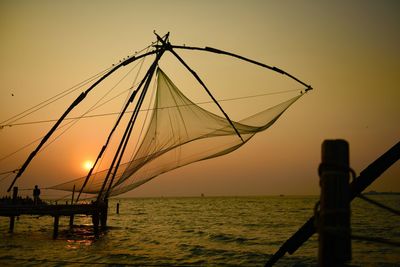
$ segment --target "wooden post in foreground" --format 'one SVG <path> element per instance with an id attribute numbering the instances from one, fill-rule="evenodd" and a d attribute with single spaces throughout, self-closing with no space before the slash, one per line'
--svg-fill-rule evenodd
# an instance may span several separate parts
<path id="1" fill-rule="evenodd" d="M 344 140 L 325 140 L 322 145 L 322 161 L 319 169 L 321 193 L 320 198 L 320 211 L 318 221 L 319 244 L 318 265 L 326 267 L 335 266 L 344 266 L 347 261 L 351 260 L 350 217 L 349 178 L 349 144 Z"/>

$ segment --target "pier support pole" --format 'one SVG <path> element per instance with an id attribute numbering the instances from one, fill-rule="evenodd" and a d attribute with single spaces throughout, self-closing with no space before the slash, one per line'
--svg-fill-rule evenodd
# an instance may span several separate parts
<path id="1" fill-rule="evenodd" d="M 14 229 L 15 221 L 15 216 L 11 216 L 10 218 L 9 233 L 13 233 Z"/>
<path id="2" fill-rule="evenodd" d="M 74 214 L 71 214 L 70 217 L 69 223 L 70 229 L 73 225 L 74 221 Z M 72 206 L 74 203 L 75 185 L 74 184 L 73 189 L 71 203 Z"/>
<path id="3" fill-rule="evenodd" d="M 100 202 L 100 222 L 102 230 L 105 230 L 107 227 L 108 208 L 108 199 L 105 199 L 104 202 Z"/>
<path id="4" fill-rule="evenodd" d="M 57 215 L 55 216 L 54 217 L 54 222 L 53 235 L 53 239 L 56 239 L 58 236 L 59 220 L 59 216 Z"/>
<path id="5" fill-rule="evenodd" d="M 72 227 L 73 227 L 74 219 L 74 215 L 70 215 L 69 226 Z"/>
<path id="6" fill-rule="evenodd" d="M 97 210 L 92 216 L 92 220 L 93 224 L 94 232 L 95 237 L 98 238 L 99 236 L 99 214 Z"/>
<path id="7" fill-rule="evenodd" d="M 318 265 L 326 267 L 340 266 L 344 266 L 347 261 L 351 260 L 350 217 L 349 178 L 349 146 L 347 142 L 343 140 L 325 140 L 322 145 L 322 160 L 319 171 L 321 192 L 320 199 L 320 211 L 318 221 L 319 244 Z"/>
<path id="8" fill-rule="evenodd" d="M 14 206 L 17 202 L 18 191 L 18 187 L 13 187 L 13 191 L 12 204 L 14 204 Z M 15 216 L 11 216 L 10 218 L 9 233 L 13 233 L 14 229 L 15 221 Z"/>

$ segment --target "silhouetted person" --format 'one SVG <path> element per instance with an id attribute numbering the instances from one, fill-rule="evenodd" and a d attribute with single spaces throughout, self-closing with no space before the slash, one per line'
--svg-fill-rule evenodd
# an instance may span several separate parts
<path id="1" fill-rule="evenodd" d="M 35 189 L 34 187 L 33 191 L 34 205 L 37 205 L 39 203 L 40 189 L 39 190 L 38 185 L 35 185 Z"/>

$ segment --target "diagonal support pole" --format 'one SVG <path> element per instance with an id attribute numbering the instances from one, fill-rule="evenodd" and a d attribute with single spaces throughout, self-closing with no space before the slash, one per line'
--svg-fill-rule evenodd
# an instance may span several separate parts
<path id="1" fill-rule="evenodd" d="M 32 160 L 51 136 L 55 132 L 59 126 L 70 112 L 80 103 L 81 103 L 90 92 L 94 88 L 113 73 L 120 68 L 129 64 L 143 57 L 154 54 L 158 51 L 156 49 L 155 51 L 151 51 L 136 57 L 132 57 L 122 62 L 113 68 L 101 77 L 94 83 L 85 91 L 81 93 L 67 109 L 43 138 L 39 144 L 33 152 L 29 156 L 24 163 L 20 169 L 7 190 L 7 192 L 11 192 L 10 191 L 19 177 L 22 175 Z"/>
<path id="2" fill-rule="evenodd" d="M 146 94 L 153 76 L 156 70 L 157 64 L 157 60 L 152 67 L 149 73 L 149 77 L 147 79 L 143 89 L 143 92 L 137 104 L 129 122 L 127 127 L 126 127 L 124 135 L 121 141 L 120 146 L 116 155 L 118 159 L 115 165 L 114 171 L 104 197 L 106 199 L 109 197 L 117 172 L 122 160 L 122 156 L 124 155 L 126 147 L 127 147 L 132 131 L 139 113 L 139 111 L 143 103 Z M 161 51 L 160 58 L 163 52 Z"/>
<path id="3" fill-rule="evenodd" d="M 135 108 L 128 125 L 125 130 L 124 134 L 122 138 L 115 154 L 113 160 L 102 185 L 97 197 L 97 200 L 100 201 L 111 174 L 112 170 L 114 173 L 112 177 L 107 190 L 106 191 L 105 198 L 109 197 L 108 196 L 118 168 L 120 163 L 126 146 L 134 124 L 136 120 L 137 116 L 150 83 L 159 61 L 164 53 L 166 49 L 165 47 L 161 47 L 158 51 L 155 59 L 153 63 L 148 70 L 145 76 L 140 85 L 140 88 L 144 83 L 144 87 Z M 164 38 L 167 40 L 170 33 L 167 33 Z M 130 101 L 126 104 L 129 105 L 131 101 Z"/>
<path id="4" fill-rule="evenodd" d="M 210 91 L 205 84 L 194 70 L 190 68 L 187 64 L 172 48 L 171 44 L 165 41 L 159 36 L 155 33 L 158 39 L 167 49 L 169 51 L 181 62 L 203 87 L 208 94 L 218 107 L 230 124 L 235 131 L 238 136 L 242 141 L 244 144 L 244 140 L 237 129 L 234 125 L 232 121 L 227 114 L 223 109 L 221 106 L 211 93 Z"/>
<path id="5" fill-rule="evenodd" d="M 200 48 L 202 47 L 184 46 L 172 45 L 173 49 L 177 48 L 178 49 L 193 50 L 204 51 L 219 54 L 225 55 L 237 58 L 248 62 L 274 71 L 283 75 L 285 75 L 306 87 L 305 92 L 306 92 L 313 89 L 312 86 L 305 83 L 299 79 L 283 70 L 279 68 L 274 66 L 270 66 L 265 64 L 233 53 L 214 48 L 210 47 Z"/>

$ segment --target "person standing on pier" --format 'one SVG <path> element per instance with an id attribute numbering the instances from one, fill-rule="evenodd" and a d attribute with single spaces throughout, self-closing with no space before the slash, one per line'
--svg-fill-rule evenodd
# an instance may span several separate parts
<path id="1" fill-rule="evenodd" d="M 38 185 L 35 185 L 35 189 L 34 187 L 33 192 L 34 205 L 37 205 L 39 203 L 40 189 L 39 190 Z"/>

